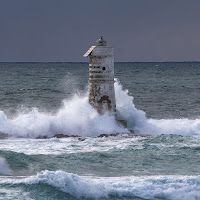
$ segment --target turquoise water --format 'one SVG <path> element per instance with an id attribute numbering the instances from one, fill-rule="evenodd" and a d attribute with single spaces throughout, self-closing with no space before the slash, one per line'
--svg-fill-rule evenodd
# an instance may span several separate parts
<path id="1" fill-rule="evenodd" d="M 0 139 L 0 199 L 136 199 L 166 199 L 181 200 L 185 199 L 196 200 L 200 199 L 200 116 L 199 101 L 200 93 L 199 82 L 200 68 L 199 63 L 116 63 L 115 70 L 116 81 L 115 86 L 118 114 L 128 121 L 129 128 L 144 136 L 130 136 L 128 130 L 117 125 L 112 117 L 107 115 L 99 116 L 87 102 L 87 95 L 88 63 L 1 63 L 0 68 L 1 97 L 0 106 L 0 132 L 6 135 L 6 139 Z M 58 133 L 80 136 L 60 139 L 52 137 Z M 124 133 L 115 137 L 96 137 L 101 133 Z M 35 139 L 42 136 L 49 139 Z M 82 141 L 78 138 L 86 139 Z"/>

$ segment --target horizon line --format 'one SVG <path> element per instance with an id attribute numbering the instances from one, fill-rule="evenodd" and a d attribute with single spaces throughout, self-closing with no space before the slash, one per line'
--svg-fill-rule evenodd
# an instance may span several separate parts
<path id="1" fill-rule="evenodd" d="M 113 63 L 200 63 L 200 61 L 116 61 Z M 75 61 L 0 61 L 0 63 L 87 63 L 89 62 L 85 62 L 79 61 L 81 62 Z"/>

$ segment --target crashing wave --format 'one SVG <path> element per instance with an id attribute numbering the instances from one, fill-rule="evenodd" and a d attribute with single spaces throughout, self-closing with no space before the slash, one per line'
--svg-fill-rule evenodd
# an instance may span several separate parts
<path id="1" fill-rule="evenodd" d="M 0 132 L 0 136 L 19 137 L 29 137 L 33 138 L 44 137 L 50 138 L 57 134 L 64 135 L 93 136 L 97 136 L 101 134 L 126 133 L 129 133 L 129 129 L 133 129 L 135 133 L 142 134 L 169 134 L 192 135 L 200 135 L 200 119 L 193 120 L 185 119 L 177 119 L 171 120 L 165 119 L 161 120 L 149 119 L 146 118 L 145 112 L 137 109 L 133 103 L 133 97 L 128 95 L 128 90 L 123 90 L 122 86 L 116 79 L 115 86 L 115 90 L 117 109 L 117 115 L 121 118 L 126 120 L 128 124 L 128 129 L 127 129 L 119 125 L 114 118 L 107 113 L 103 115 L 99 115 L 95 109 L 89 104 L 87 96 L 81 96 L 75 95 L 72 99 L 63 101 L 63 107 L 58 110 L 56 114 L 40 112 L 35 108 L 31 112 L 25 113 L 21 113 L 12 119 L 8 118 L 3 111 L 0 111 Z"/>
<path id="2" fill-rule="evenodd" d="M 111 177 L 107 178 L 93 177 L 82 177 L 74 174 L 68 173 L 61 171 L 43 171 L 35 176 L 19 179 L 8 179 L 6 180 L 0 179 L 0 185 L 11 184 L 24 184 L 28 185 L 33 184 L 41 184 L 39 183 L 50 185 L 56 188 L 77 198 L 83 197 L 88 198 L 109 198 L 110 196 L 127 197 L 137 197 L 147 199 L 163 199 L 184 200 L 188 199 L 195 200 L 200 198 L 200 190 L 199 186 L 200 180 L 200 176 L 157 176 L 135 177 Z"/>

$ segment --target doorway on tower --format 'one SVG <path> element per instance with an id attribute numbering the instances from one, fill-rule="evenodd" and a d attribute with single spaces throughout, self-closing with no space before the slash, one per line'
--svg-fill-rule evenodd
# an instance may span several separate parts
<path id="1" fill-rule="evenodd" d="M 106 112 L 107 111 L 111 111 L 112 106 L 111 105 L 111 99 L 110 101 L 109 96 L 105 95 L 103 96 L 102 96 L 100 100 L 98 102 L 99 105 L 98 112 L 102 114 Z"/>

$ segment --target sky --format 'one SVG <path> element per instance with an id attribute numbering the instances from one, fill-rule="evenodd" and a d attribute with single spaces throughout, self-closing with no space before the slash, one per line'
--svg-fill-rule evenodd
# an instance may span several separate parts
<path id="1" fill-rule="evenodd" d="M 200 61 L 200 0 L 100 0 L 4 0 L 0 0 L 0 62 L 86 62 L 89 60 L 82 55 L 92 46 L 96 44 L 96 40 L 102 35 L 107 42 L 108 46 L 114 47 L 115 51 L 115 61 L 122 62 L 154 62 L 175 61 Z"/>

